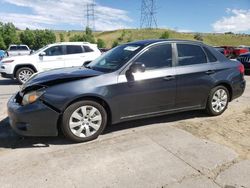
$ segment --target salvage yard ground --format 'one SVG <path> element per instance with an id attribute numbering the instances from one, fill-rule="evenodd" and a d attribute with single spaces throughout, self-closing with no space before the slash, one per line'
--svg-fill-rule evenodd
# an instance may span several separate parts
<path id="1" fill-rule="evenodd" d="M 11 94 L 17 91 L 19 87 L 12 81 L 0 79 L 0 173 L 0 187 L 7 187 L 113 187 L 198 187 L 250 187 L 250 76 L 246 76 L 247 87 L 243 96 L 229 104 L 229 109 L 220 117 L 209 117 L 199 111 L 188 112 L 113 125 L 108 127 L 104 134 L 94 141 L 88 143 L 74 144 L 70 143 L 61 136 L 53 138 L 22 138 L 13 133 L 9 126 L 6 111 L 6 103 Z"/>

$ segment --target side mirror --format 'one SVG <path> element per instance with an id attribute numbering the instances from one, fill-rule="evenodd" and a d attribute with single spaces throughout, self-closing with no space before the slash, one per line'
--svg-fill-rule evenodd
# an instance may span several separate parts
<path id="1" fill-rule="evenodd" d="M 45 56 L 47 54 L 44 52 L 42 52 L 38 55 L 41 57 Z"/>
<path id="2" fill-rule="evenodd" d="M 145 72 L 146 68 L 144 64 L 139 62 L 135 62 L 137 63 L 134 63 L 131 65 L 129 69 L 131 73 L 141 72 L 141 73 Z"/>
<path id="3" fill-rule="evenodd" d="M 33 54 L 34 52 L 34 50 L 32 50 L 31 49 L 30 54 Z"/>
<path id="4" fill-rule="evenodd" d="M 89 63 L 90 65 L 91 61 L 87 61 L 83 63 L 83 67 L 87 67 Z"/>

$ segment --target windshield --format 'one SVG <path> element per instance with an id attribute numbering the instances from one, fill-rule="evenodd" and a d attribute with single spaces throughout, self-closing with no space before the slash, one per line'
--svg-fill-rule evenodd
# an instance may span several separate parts
<path id="1" fill-rule="evenodd" d="M 135 54 L 141 50 L 143 46 L 139 45 L 127 44 L 126 45 L 122 45 L 115 48 L 109 51 L 92 62 L 88 65 L 87 64 L 87 68 L 90 68 L 98 71 L 105 72 L 112 72 L 117 70 L 127 63 Z"/>
<path id="2" fill-rule="evenodd" d="M 32 55 L 35 54 L 37 54 L 41 52 L 49 46 L 50 45 L 47 45 L 42 48 L 32 53 Z"/>

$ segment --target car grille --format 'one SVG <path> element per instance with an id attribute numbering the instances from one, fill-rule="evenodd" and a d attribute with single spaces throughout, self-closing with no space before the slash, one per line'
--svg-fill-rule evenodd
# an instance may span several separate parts
<path id="1" fill-rule="evenodd" d="M 249 63 L 250 61 L 250 57 L 242 56 L 244 57 L 239 57 L 238 60 L 243 63 Z"/>

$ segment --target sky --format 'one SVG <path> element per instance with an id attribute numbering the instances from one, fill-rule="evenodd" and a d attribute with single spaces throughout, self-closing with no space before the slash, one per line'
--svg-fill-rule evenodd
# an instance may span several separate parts
<path id="1" fill-rule="evenodd" d="M 156 4 L 156 16 L 158 28 L 167 28 L 182 32 L 211 32 L 222 33 L 230 31 L 236 33 L 246 33 L 250 34 L 250 0 L 164 0 L 155 0 Z M 86 4 L 93 0 L 0 0 L 0 22 L 13 22 L 18 28 L 23 29 L 27 28 L 34 29 L 72 30 L 80 30 L 86 27 Z M 101 31 L 129 28 L 140 28 L 141 8 L 141 0 L 95 0 L 95 29 Z"/>

